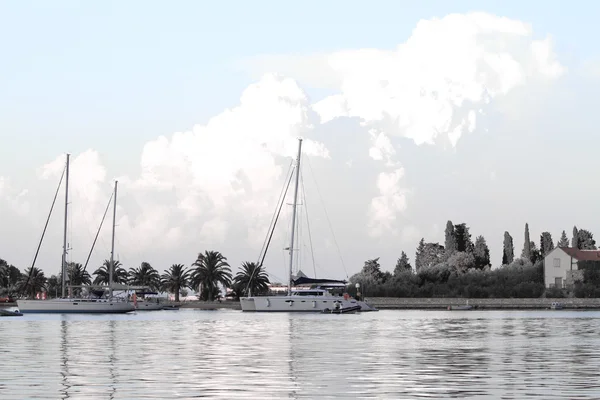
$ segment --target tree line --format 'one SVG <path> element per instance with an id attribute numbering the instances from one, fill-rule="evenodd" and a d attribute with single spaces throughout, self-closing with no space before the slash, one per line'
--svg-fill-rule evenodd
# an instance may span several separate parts
<path id="1" fill-rule="evenodd" d="M 485 238 L 481 235 L 476 236 L 474 243 L 467 223 L 454 224 L 449 220 L 446 225 L 444 245 L 437 242 L 426 242 L 424 238 L 419 241 L 416 251 L 413 268 L 406 253 L 402 251 L 392 272 L 382 271 L 378 258 L 366 260 L 361 271 L 351 277 L 348 291 L 352 294 L 356 293 L 355 284 L 360 283 L 363 295 L 374 297 L 461 297 L 484 298 L 508 298 L 512 297 L 533 298 L 545 295 L 549 297 L 563 297 L 567 294 L 559 289 L 545 289 L 543 258 L 555 248 L 551 233 L 546 231 L 540 235 L 539 247 L 530 239 L 529 224 L 525 224 L 521 256 L 516 258 L 513 238 L 508 232 L 504 232 L 502 260 L 499 267 L 492 269 L 489 249 Z M 585 250 L 596 250 L 592 232 L 574 227 L 571 242 L 564 231 L 555 246 L 572 247 Z M 595 297 L 596 293 L 600 296 L 600 272 L 597 282 L 593 280 L 596 276 L 593 268 L 588 267 L 588 271 L 584 273 L 584 282 L 574 287 L 574 295 L 578 297 Z"/>
<path id="2" fill-rule="evenodd" d="M 198 299 L 212 301 L 220 298 L 220 287 L 232 289 L 233 295 L 238 298 L 248 294 L 266 294 L 269 289 L 269 279 L 262 265 L 252 262 L 243 262 L 235 276 L 233 276 L 227 258 L 217 251 L 206 251 L 200 254 L 188 269 L 182 264 L 173 264 L 161 274 L 147 262 L 143 262 L 137 267 L 126 270 L 119 261 L 114 261 L 113 282 L 133 286 L 143 286 L 155 291 L 162 291 L 174 294 L 175 301 L 179 301 L 181 295 L 186 296 L 188 288 L 199 292 Z M 38 292 L 46 292 L 49 297 L 60 297 L 62 277 L 61 273 L 47 278 L 42 270 L 36 267 L 31 267 L 22 272 L 16 267 L 4 260 L 0 259 L 0 295 L 17 296 L 21 294 L 34 298 Z M 68 262 L 67 267 L 67 285 L 78 286 L 99 286 L 108 285 L 109 281 L 110 261 L 105 259 L 101 266 L 90 275 L 80 263 Z M 81 295 L 81 288 L 73 288 L 73 295 Z"/>

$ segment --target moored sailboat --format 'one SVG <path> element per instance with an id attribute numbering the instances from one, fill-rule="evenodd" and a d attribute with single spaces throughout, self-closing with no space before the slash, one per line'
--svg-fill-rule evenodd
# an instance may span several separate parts
<path id="1" fill-rule="evenodd" d="M 294 190 L 290 239 L 289 254 L 288 290 L 286 295 L 252 296 L 250 292 L 248 297 L 240 297 L 241 311 L 272 312 L 330 312 L 334 309 L 343 314 L 344 310 L 359 311 L 376 311 L 376 309 L 365 302 L 354 299 L 346 294 L 342 295 L 346 282 L 339 280 L 309 278 L 299 273 L 297 277 L 293 276 L 294 249 L 295 241 L 294 237 L 296 221 L 296 211 L 298 203 L 298 196 L 301 156 L 302 150 L 302 139 L 299 138 L 298 150 L 295 168 L 295 186 Z M 303 286 L 310 286 L 305 289 L 299 288 Z"/>
<path id="2" fill-rule="evenodd" d="M 114 244 L 116 209 L 117 182 L 115 182 L 113 198 L 113 222 L 111 256 L 109 275 L 108 297 L 88 298 L 76 298 L 66 297 L 65 288 L 66 290 L 67 260 L 67 229 L 68 225 L 69 163 L 70 155 L 66 154 L 66 164 L 64 172 L 65 180 L 65 206 L 62 262 L 61 275 L 62 273 L 62 285 L 61 298 L 53 299 L 17 299 L 18 307 L 21 313 L 123 313 L 134 311 L 135 307 L 129 302 L 124 299 L 114 297 L 113 294 Z M 59 189 L 62 182 L 62 177 L 59 183 Z M 39 246 L 44 236 L 43 234 Z"/>

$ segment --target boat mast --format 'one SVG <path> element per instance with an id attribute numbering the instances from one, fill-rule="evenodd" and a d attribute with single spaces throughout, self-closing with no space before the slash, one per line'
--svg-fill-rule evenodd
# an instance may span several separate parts
<path id="1" fill-rule="evenodd" d="M 113 289 L 112 285 L 113 281 L 114 265 L 114 244 L 115 238 L 116 216 L 116 211 L 117 189 L 118 181 L 115 181 L 114 189 L 113 202 L 113 218 L 112 229 L 111 250 L 109 272 L 109 298 L 112 299 L 113 295 Z"/>
<path id="2" fill-rule="evenodd" d="M 66 281 L 67 267 L 67 238 L 68 216 L 68 208 L 69 174 L 69 164 L 70 154 L 66 153 L 66 173 L 65 196 L 65 201 L 64 224 L 63 245 L 62 264 L 62 268 L 61 297 L 65 298 Z"/>
<path id="3" fill-rule="evenodd" d="M 296 213 L 298 192 L 299 183 L 300 167 L 300 163 L 302 142 L 302 138 L 298 138 L 299 141 L 297 158 L 296 165 L 296 171 L 295 184 L 293 206 L 292 216 L 291 235 L 289 251 L 290 255 L 289 273 L 288 286 L 288 295 L 291 295 L 292 279 L 293 258 L 294 244 L 294 237 L 296 217 Z"/>

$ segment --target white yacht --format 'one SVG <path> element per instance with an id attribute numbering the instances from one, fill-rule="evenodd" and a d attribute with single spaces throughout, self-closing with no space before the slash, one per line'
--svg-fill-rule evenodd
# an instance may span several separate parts
<path id="1" fill-rule="evenodd" d="M 291 233 L 289 252 L 290 257 L 289 264 L 289 274 L 287 295 L 249 296 L 240 298 L 242 311 L 268 312 L 326 312 L 334 310 L 342 311 L 344 310 L 377 311 L 377 309 L 364 302 L 352 298 L 343 292 L 346 282 L 337 280 L 308 278 L 300 272 L 295 280 L 292 274 L 294 255 L 294 236 L 296 220 L 296 210 L 298 202 L 298 192 L 302 141 L 299 137 L 298 151 L 295 168 L 295 185 L 292 214 Z M 338 289 L 342 293 L 335 293 L 334 287 Z M 311 288 L 304 289 L 300 286 L 310 286 Z M 284 204 L 282 200 L 280 207 Z"/>
<path id="2" fill-rule="evenodd" d="M 117 182 L 115 182 L 113 197 L 113 224 L 111 258 L 111 265 L 109 269 L 108 297 L 86 298 L 71 298 L 65 296 L 67 268 L 67 234 L 68 210 L 69 154 L 67 154 L 66 165 L 63 173 L 65 178 L 65 203 L 64 226 L 64 236 L 62 260 L 62 294 L 61 298 L 55 299 L 18 299 L 17 303 L 20 313 L 124 313 L 136 310 L 134 305 L 124 299 L 118 298 L 113 296 L 113 288 L 112 284 L 113 280 L 114 258 L 114 243 L 116 208 Z M 62 184 L 62 176 L 56 193 Z M 34 265 L 37 257 L 37 252 L 33 263 Z M 44 236 L 43 234 L 39 246 Z"/>

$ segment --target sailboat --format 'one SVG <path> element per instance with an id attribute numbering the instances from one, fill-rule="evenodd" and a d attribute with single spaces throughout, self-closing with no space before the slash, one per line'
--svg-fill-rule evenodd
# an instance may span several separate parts
<path id="1" fill-rule="evenodd" d="M 67 265 L 67 243 L 69 176 L 69 165 L 70 155 L 66 154 L 65 179 L 65 206 L 62 263 L 62 287 L 61 298 L 40 300 L 36 299 L 18 299 L 17 304 L 21 313 L 124 313 L 136 310 L 134 305 L 124 299 L 117 298 L 113 297 L 114 244 L 116 211 L 117 182 L 115 180 L 113 203 L 113 221 L 111 255 L 109 274 L 109 293 L 108 297 L 91 298 L 76 298 L 66 297 L 65 291 L 66 287 Z M 43 234 L 39 244 L 40 246 L 43 239 Z"/>
<path id="2" fill-rule="evenodd" d="M 375 311 L 377 310 L 365 302 L 354 299 L 347 295 L 334 294 L 335 288 L 344 289 L 346 282 L 339 280 L 307 278 L 300 270 L 296 276 L 293 275 L 294 249 L 294 236 L 297 210 L 302 142 L 302 138 L 299 138 L 298 150 L 295 168 L 295 187 L 294 191 L 292 215 L 289 253 L 288 291 L 286 295 L 252 296 L 250 292 L 249 297 L 240 297 L 241 311 L 270 312 L 301 312 L 342 313 L 346 311 Z M 306 285 L 311 288 L 306 289 L 292 288 Z"/>

